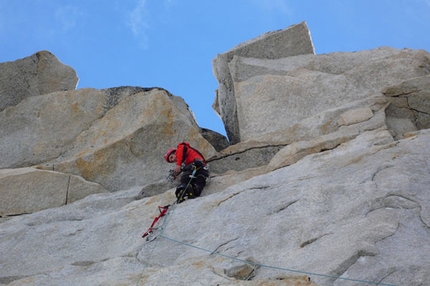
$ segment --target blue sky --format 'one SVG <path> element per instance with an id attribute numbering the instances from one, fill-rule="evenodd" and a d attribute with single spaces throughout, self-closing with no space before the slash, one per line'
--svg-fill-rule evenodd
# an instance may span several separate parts
<path id="1" fill-rule="evenodd" d="M 222 122 L 212 109 L 217 83 L 212 72 L 212 59 L 239 44 L 267 32 L 285 28 L 291 25 L 306 21 L 310 30 L 316 53 L 349 52 L 376 48 L 381 46 L 430 50 L 430 0 L 200 0 L 0 0 L 0 62 L 12 61 L 29 56 L 40 50 L 49 50 L 62 62 L 74 68 L 80 79 L 78 88 L 92 87 L 98 89 L 122 86 L 161 87 L 184 99 L 193 111 L 200 126 L 226 135 Z"/>

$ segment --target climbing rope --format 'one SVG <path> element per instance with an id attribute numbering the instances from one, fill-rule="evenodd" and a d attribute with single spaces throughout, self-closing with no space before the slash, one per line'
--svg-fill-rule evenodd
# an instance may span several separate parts
<path id="1" fill-rule="evenodd" d="M 166 212 L 163 216 L 165 216 L 165 218 L 160 226 L 155 228 L 152 225 L 150 228 L 152 234 L 152 229 L 160 229 L 160 234 L 152 239 L 147 239 L 147 241 L 151 241 L 156 240 L 154 243 L 152 248 L 149 254 L 147 261 L 149 265 L 149 263 L 152 257 L 152 255 L 157 245 L 159 240 L 155 239 L 162 236 L 165 228 L 166 228 L 170 217 L 171 217 L 175 209 L 176 205 L 176 200 L 174 203 L 170 205 Z M 144 271 L 146 270 L 146 265 L 142 270 L 142 271 L 136 283 L 136 286 L 138 286 L 143 276 Z M 169 217 L 169 215 L 170 211 L 172 213 Z"/>
<path id="2" fill-rule="evenodd" d="M 333 279 L 337 279 L 350 281 L 368 284 L 371 284 L 383 286 L 397 286 L 393 284 L 391 284 L 362 280 L 330 275 L 323 274 L 311 272 L 296 270 L 285 268 L 274 266 L 267 265 L 254 262 L 246 260 L 240 259 L 236 257 L 224 254 L 214 250 L 211 250 L 200 247 L 181 241 L 160 234 L 159 237 L 170 241 L 179 244 L 206 252 L 210 253 L 211 255 L 215 255 L 242 262 L 255 266 L 263 268 L 268 268 L 277 270 L 281 270 L 291 272 L 308 275 L 309 276 L 316 276 L 328 278 Z"/>
<path id="3" fill-rule="evenodd" d="M 170 218 L 172 216 L 176 207 L 177 203 L 181 201 L 183 197 L 186 192 L 185 191 L 189 186 L 196 173 L 199 168 L 193 165 L 193 171 L 186 187 L 180 196 L 176 201 L 169 205 L 162 207 L 158 207 L 160 212 L 159 216 L 156 217 L 147 232 L 142 235 L 143 238 L 146 237 L 147 241 L 152 241 L 159 237 L 163 235 L 164 230 L 167 226 L 169 219 L 169 213 L 171 212 Z M 160 229 L 161 231 L 159 235 L 154 237 L 153 239 L 149 239 L 148 235 L 152 234 L 154 229 Z M 148 265 L 153 253 L 159 241 L 154 242 L 154 246 L 150 252 L 148 259 Z M 136 283 L 136 286 L 139 285 L 146 267 L 144 267 Z M 161 225 L 157 227 L 154 227 L 157 222 L 164 216 L 166 216 Z"/>

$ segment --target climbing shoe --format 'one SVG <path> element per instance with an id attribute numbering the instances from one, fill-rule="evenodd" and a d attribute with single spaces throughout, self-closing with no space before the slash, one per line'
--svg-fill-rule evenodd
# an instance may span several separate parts
<path id="1" fill-rule="evenodd" d="M 176 188 L 175 194 L 177 199 L 177 203 L 180 203 L 188 199 L 192 199 L 196 197 L 196 196 L 193 195 L 194 191 L 194 189 L 192 185 L 190 184 L 186 190 L 181 185 Z"/>
<path id="2" fill-rule="evenodd" d="M 177 203 L 180 203 L 184 201 L 186 196 L 185 195 L 187 194 L 184 194 L 184 189 L 182 188 L 177 188 L 175 192 L 175 195 L 177 199 Z"/>

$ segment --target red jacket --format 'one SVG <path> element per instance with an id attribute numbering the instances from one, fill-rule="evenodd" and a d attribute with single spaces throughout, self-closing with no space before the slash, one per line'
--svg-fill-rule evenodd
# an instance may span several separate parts
<path id="1" fill-rule="evenodd" d="M 205 163 L 205 160 L 201 154 L 199 152 L 192 148 L 188 142 L 183 142 L 179 144 L 178 145 L 176 151 L 176 165 L 182 166 L 180 165 L 184 162 L 186 166 L 192 163 L 193 163 L 195 159 L 198 159 Z M 184 148 L 186 149 L 185 152 L 185 156 L 184 153 Z"/>

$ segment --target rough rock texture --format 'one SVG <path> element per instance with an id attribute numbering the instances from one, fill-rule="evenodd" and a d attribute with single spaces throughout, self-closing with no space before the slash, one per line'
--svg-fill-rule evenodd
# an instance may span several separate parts
<path id="1" fill-rule="evenodd" d="M 75 71 L 70 67 L 61 63 L 53 54 L 47 51 L 40 51 L 28 57 L 11 62 L 0 63 L 0 112 L 9 106 L 14 106 L 27 97 L 50 93 L 56 91 L 74 90 L 78 82 L 78 78 Z"/>
<path id="2" fill-rule="evenodd" d="M 0 177 L 0 184 L 8 195 L 0 206 L 0 285 L 309 285 L 331 286 L 358 285 L 427 285 L 430 280 L 430 164 L 429 104 L 430 100 L 430 55 L 427 51 L 398 50 L 385 47 L 367 51 L 321 55 L 298 55 L 272 60 L 234 55 L 229 62 L 228 74 L 234 85 L 234 97 L 237 120 L 231 127 L 240 134 L 241 142 L 230 145 L 213 131 L 199 129 L 185 101 L 159 88 L 122 87 L 103 90 L 84 90 L 57 92 L 39 96 L 42 102 L 37 104 L 29 98 L 1 112 L 0 154 L 4 161 Z M 212 175 L 200 198 L 172 205 L 168 214 L 159 221 L 148 241 L 141 238 L 159 212 L 158 207 L 175 203 L 175 185 L 165 180 L 170 165 L 162 161 L 165 150 L 183 140 L 188 141 L 206 154 Z M 82 187 L 75 187 L 87 195 L 85 188 L 101 185 L 110 192 L 89 195 L 75 202 L 23 215 L 3 211 L 28 197 L 28 206 L 41 205 L 56 197 L 59 205 L 64 204 L 66 179 L 79 181 Z M 32 191 L 33 184 L 50 195 L 42 198 Z M 56 104 L 66 109 L 60 118 Z M 56 137 L 49 129 L 56 130 L 60 136 Z M 57 193 L 51 185 L 55 184 L 60 187 Z M 219 102 L 221 108 L 229 99 Z M 39 168 L 18 168 L 33 165 Z"/>
<path id="3" fill-rule="evenodd" d="M 58 157 L 69 149 L 79 134 L 88 129 L 91 123 L 104 115 L 104 93 L 94 89 L 81 89 L 72 91 L 60 92 L 55 92 L 35 97 L 28 97 L 19 104 L 0 112 L 0 150 L 2 159 L 0 163 L 0 168 L 12 168 L 25 167 L 40 164 Z"/>
<path id="4" fill-rule="evenodd" d="M 424 76 L 407 80 L 396 85 L 385 88 L 382 92 L 389 97 L 392 103 L 387 110 L 387 124 L 392 135 L 396 138 L 401 138 L 403 133 L 407 131 L 411 131 L 421 129 L 426 129 L 430 128 L 430 76 Z"/>
<path id="5" fill-rule="evenodd" d="M 157 206 L 167 204 L 174 199 L 173 189 L 159 196 L 133 201 L 136 189 L 108 194 L 93 195 L 69 205 L 11 219 L 0 224 L 2 257 L 1 279 L 13 285 L 111 285 L 129 284 L 148 285 L 191 285 L 196 281 L 201 285 L 257 285 L 262 281 L 273 281 L 276 277 L 298 274 L 302 270 L 316 275 L 307 275 L 318 285 L 358 285 L 352 279 L 396 285 L 424 285 L 429 278 L 430 224 L 429 160 L 430 134 L 428 130 L 417 132 L 407 139 L 395 141 L 385 128 L 363 133 L 354 139 L 332 150 L 308 156 L 294 164 L 201 197 L 175 206 L 156 232 L 158 239 L 149 242 L 139 238 L 158 213 Z M 241 281 L 229 276 L 248 263 L 251 258 L 258 266 L 251 282 Z"/>
<path id="6" fill-rule="evenodd" d="M 237 109 L 238 125 L 241 141 L 254 140 L 264 137 L 277 138 L 276 134 L 290 128 L 294 127 L 296 133 L 307 132 L 299 129 L 297 125 L 303 120 L 330 109 L 337 108 L 346 104 L 379 94 L 383 88 L 412 78 L 426 76 L 430 71 L 430 54 L 424 51 L 404 50 L 398 50 L 390 48 L 380 48 L 373 50 L 362 51 L 354 53 L 338 53 L 319 55 L 306 55 L 291 57 L 275 60 L 267 60 L 241 57 L 235 56 L 233 61 L 229 64 L 234 84 L 234 95 Z M 295 141 L 301 138 L 293 138 L 289 140 Z M 326 132 L 332 132 L 329 128 Z"/>
<path id="7" fill-rule="evenodd" d="M 26 99 L 16 106 L 7 109 L 0 113 L 0 155 L 3 159 L 0 163 L 0 168 L 13 168 L 39 165 L 39 168 L 78 175 L 90 181 L 98 183 L 110 191 L 125 189 L 137 185 L 144 185 L 151 181 L 163 179 L 169 166 L 162 164 L 162 156 L 167 149 L 182 141 L 188 141 L 209 157 L 215 154 L 215 149 L 201 136 L 199 128 L 183 99 L 172 95 L 163 89 L 151 88 L 122 87 L 104 90 L 84 89 L 62 92 L 56 92 Z"/>
<path id="8" fill-rule="evenodd" d="M 80 177 L 63 173 L 42 170 L 38 170 L 33 168 L 23 168 L 21 169 L 0 169 L 0 195 L 2 199 L 0 201 L 0 217 L 17 215 L 36 212 L 45 209 L 57 207 L 79 200 L 91 194 L 108 192 L 98 184 L 86 181 Z"/>
<path id="9" fill-rule="evenodd" d="M 230 63 L 236 56 L 264 59 L 278 59 L 291 56 L 307 54 L 314 54 L 314 49 L 306 22 L 299 23 L 301 24 L 293 25 L 283 30 L 270 32 L 237 46 L 223 54 L 219 54 L 213 61 L 213 72 L 219 84 L 218 90 L 216 92 L 216 97 L 213 106 L 214 110 L 220 115 L 224 123 L 229 141 L 233 144 L 237 143 L 241 141 L 237 115 L 237 108 L 235 99 L 235 90 Z"/>
<path id="10" fill-rule="evenodd" d="M 167 149 L 182 141 L 187 141 L 208 157 L 215 153 L 215 149 L 201 136 L 199 129 L 182 99 L 170 95 L 164 90 L 155 89 L 145 93 L 138 93 L 124 99 L 101 119 L 93 123 L 89 129 L 79 135 L 72 148 L 53 163 L 54 170 L 81 175 L 85 179 L 99 183 L 109 190 L 114 191 L 129 188 L 138 185 L 143 185 L 164 178 L 170 166 L 163 161 L 163 156 Z"/>

